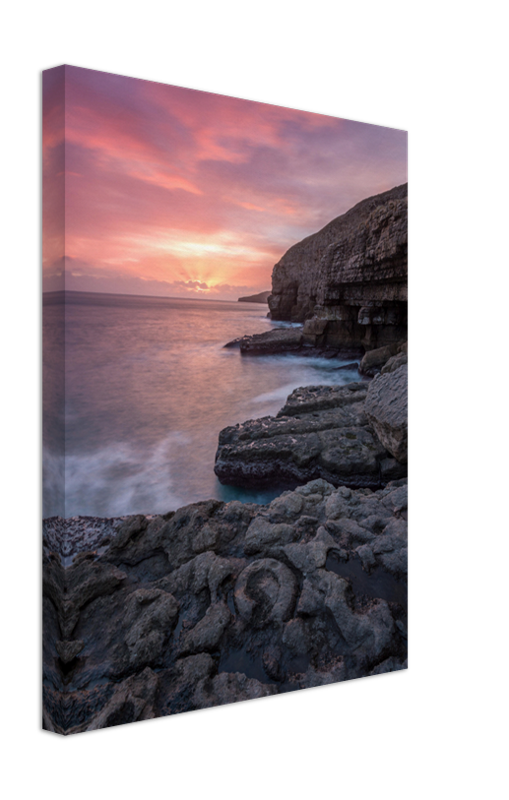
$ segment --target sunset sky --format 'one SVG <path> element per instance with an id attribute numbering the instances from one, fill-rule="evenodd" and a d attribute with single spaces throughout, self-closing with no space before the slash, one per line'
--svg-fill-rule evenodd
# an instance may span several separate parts
<path id="1" fill-rule="evenodd" d="M 407 134 L 402 131 L 68 66 L 45 71 L 43 83 L 43 167 L 45 176 L 43 214 L 43 286 L 46 291 L 63 288 L 62 190 L 65 179 L 65 288 L 69 290 L 230 299 L 271 288 L 272 267 L 292 244 L 312 233 L 365 197 L 384 191 L 407 181 Z M 65 142 L 63 124 L 63 80 L 65 84 Z"/>

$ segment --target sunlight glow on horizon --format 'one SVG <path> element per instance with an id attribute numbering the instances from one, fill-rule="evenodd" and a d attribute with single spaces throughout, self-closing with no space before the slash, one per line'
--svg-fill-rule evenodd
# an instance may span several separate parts
<path id="1" fill-rule="evenodd" d="M 180 295 L 210 293 L 223 300 L 270 289 L 272 268 L 290 246 L 317 230 L 361 200 L 406 182 L 406 132 L 99 72 L 66 66 L 44 72 L 43 166 L 45 175 L 43 280 L 46 291 L 56 287 L 63 268 L 63 180 L 65 184 L 65 286 L 71 290 Z M 65 143 L 63 135 L 63 83 L 65 79 Z"/>

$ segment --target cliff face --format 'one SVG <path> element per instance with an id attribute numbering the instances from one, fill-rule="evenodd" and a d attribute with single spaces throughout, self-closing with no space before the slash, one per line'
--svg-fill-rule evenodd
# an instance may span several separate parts
<path id="1" fill-rule="evenodd" d="M 272 319 L 304 321 L 304 337 L 309 344 L 338 346 L 355 344 L 370 349 L 406 338 L 407 310 L 407 184 L 363 201 L 313 235 L 292 247 L 274 267 L 272 278 L 273 289 L 269 304 Z"/>

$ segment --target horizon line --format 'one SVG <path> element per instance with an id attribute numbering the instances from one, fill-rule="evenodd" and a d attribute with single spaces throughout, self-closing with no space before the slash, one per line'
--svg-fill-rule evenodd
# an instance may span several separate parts
<path id="1" fill-rule="evenodd" d="M 226 300 L 219 298 L 208 298 L 197 296 L 192 297 L 160 295 L 150 295 L 129 293 L 111 292 L 104 292 L 77 290 L 64 289 L 60 289 L 56 290 L 43 290 L 42 295 L 52 295 L 69 293 L 76 294 L 92 294 L 122 297 L 134 297 L 154 299 L 176 299 L 197 300 L 209 302 L 238 302 L 239 298 L 236 300 Z M 261 292 L 257 292 L 253 295 L 261 294 L 266 291 L 272 292 L 272 290 L 262 290 Z"/>

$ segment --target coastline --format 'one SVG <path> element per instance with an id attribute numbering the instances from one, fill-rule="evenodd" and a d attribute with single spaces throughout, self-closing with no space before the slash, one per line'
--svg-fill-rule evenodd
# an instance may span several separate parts
<path id="1" fill-rule="evenodd" d="M 202 500 L 163 514 L 45 519 L 43 555 L 44 613 L 44 728 L 58 733 L 69 734 L 353 679 L 407 668 L 407 398 L 408 364 L 406 336 L 406 186 L 365 201 L 288 251 L 274 268 L 269 306 L 272 319 L 303 325 L 244 336 L 225 345 L 240 348 L 239 357 L 283 353 L 319 353 L 333 359 L 350 353 L 361 358 L 355 365 L 362 379 L 339 386 L 302 386 L 294 390 L 278 413 L 224 428 L 219 434 L 215 471 L 222 484 L 251 488 L 280 486 L 288 489 L 264 506 L 241 501 Z"/>
<path id="2" fill-rule="evenodd" d="M 210 500 L 195 503 L 164 515 L 136 515 L 112 518 L 50 518 L 44 524 L 44 727 L 66 734 L 285 692 L 407 668 L 406 549 L 407 479 L 387 480 L 385 487 L 353 489 L 318 478 L 301 484 L 266 505 Z M 361 386 L 361 404 L 373 382 L 315 392 L 326 413 L 337 413 L 339 399 Z M 289 421 L 288 411 L 309 404 L 309 388 L 294 391 L 276 421 Z"/>

